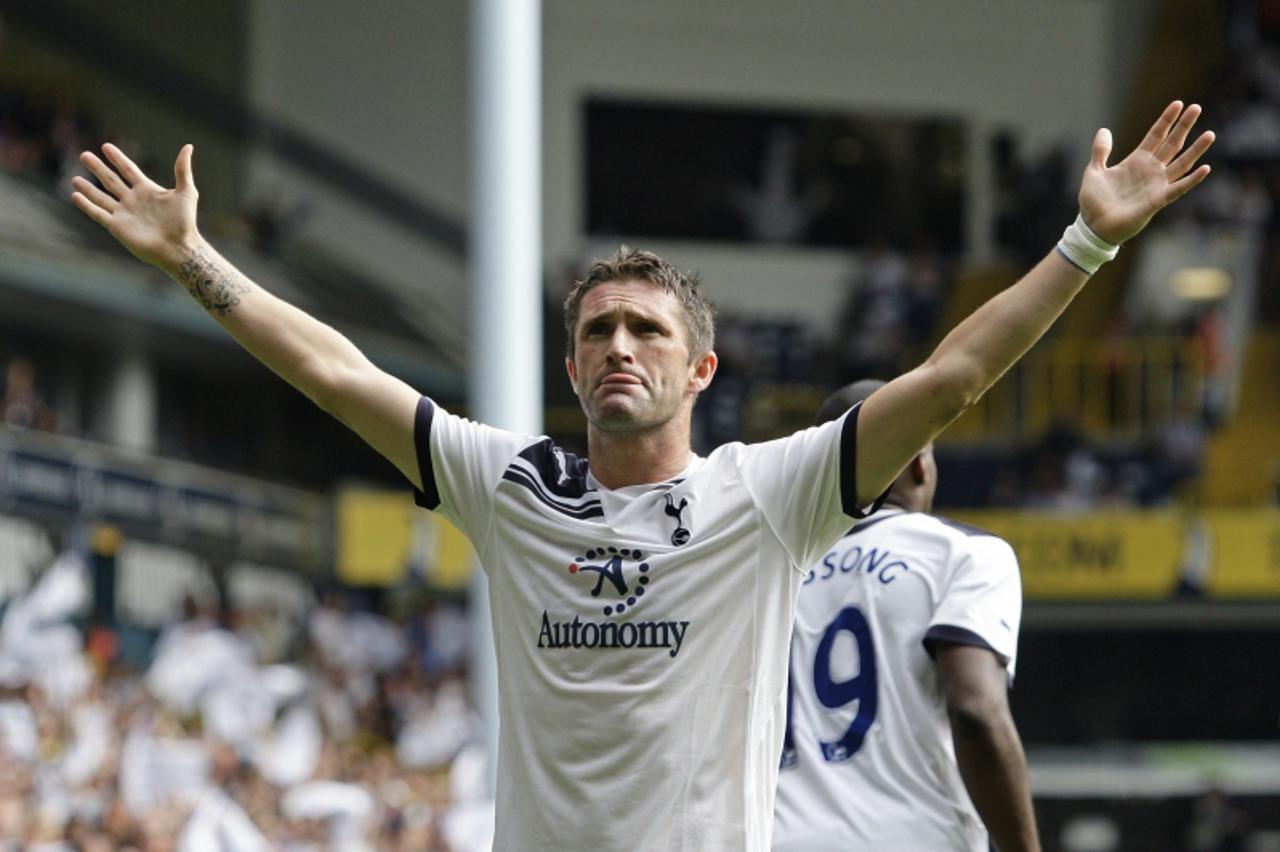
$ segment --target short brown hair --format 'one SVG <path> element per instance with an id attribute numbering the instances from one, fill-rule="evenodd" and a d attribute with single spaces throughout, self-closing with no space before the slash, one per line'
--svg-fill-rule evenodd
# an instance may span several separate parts
<path id="1" fill-rule="evenodd" d="M 574 356 L 576 327 L 580 315 L 581 303 L 588 292 L 603 283 L 636 280 L 646 281 L 659 286 L 678 297 L 682 305 L 690 359 L 714 350 L 715 307 L 700 290 L 701 282 L 696 272 L 681 272 L 666 260 L 649 251 L 639 250 L 623 245 L 612 257 L 593 260 L 585 279 L 574 284 L 564 304 L 564 316 L 567 335 L 566 351 L 569 357 Z"/>

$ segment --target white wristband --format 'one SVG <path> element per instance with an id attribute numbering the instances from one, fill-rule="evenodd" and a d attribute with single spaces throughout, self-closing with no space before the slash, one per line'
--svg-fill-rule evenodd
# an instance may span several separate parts
<path id="1" fill-rule="evenodd" d="M 1120 247 L 1103 240 L 1086 224 L 1082 214 L 1078 214 L 1076 220 L 1065 230 L 1061 239 L 1057 245 L 1057 251 L 1070 263 L 1089 275 L 1093 275 L 1105 262 L 1112 260 L 1117 256 Z"/>

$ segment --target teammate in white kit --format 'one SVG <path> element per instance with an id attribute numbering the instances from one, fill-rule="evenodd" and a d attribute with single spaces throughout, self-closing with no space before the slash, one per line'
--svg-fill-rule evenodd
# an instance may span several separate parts
<path id="1" fill-rule="evenodd" d="M 783 852 L 865 849 L 885 852 L 987 852 L 989 832 L 1000 852 L 1039 850 L 1024 753 L 1007 702 L 1007 686 L 1014 674 L 1021 609 L 1021 584 L 1016 558 L 1008 543 L 989 533 L 929 515 L 938 478 L 931 445 L 918 454 L 893 484 L 881 510 L 855 525 L 807 574 L 801 587 L 793 635 L 787 723 L 775 809 L 774 849 Z M 825 423 L 868 397 L 885 383 L 870 380 L 843 387 L 823 404 L 818 420 Z"/>
<path id="2" fill-rule="evenodd" d="M 245 348 L 392 461 L 418 490 L 420 503 L 440 509 L 470 536 L 488 573 L 499 667 L 500 716 L 496 848 L 525 850 L 768 849 L 785 707 L 786 663 L 794 601 L 805 571 L 895 479 L 907 463 L 1037 340 L 1117 246 L 1140 231 L 1157 211 L 1205 179 L 1209 167 L 1194 165 L 1213 139 L 1205 133 L 1183 150 L 1199 107 L 1168 106 L 1137 150 L 1109 168 L 1110 135 L 1100 130 L 1080 190 L 1081 215 L 1053 250 L 1024 277 L 957 326 L 925 363 L 886 386 L 860 409 L 826 425 L 759 446 L 729 445 L 702 459 L 692 454 L 690 424 L 694 402 L 716 373 L 711 310 L 694 282 L 654 255 L 628 252 L 596 265 L 566 303 L 570 347 L 566 370 L 588 418 L 588 459 L 573 459 L 545 439 L 515 435 L 455 418 L 367 360 L 343 335 L 257 287 L 198 234 L 191 146 L 178 153 L 173 190 L 156 185 L 114 145 L 80 158 L 100 185 L 77 177 L 72 201 L 141 259 L 170 273 Z"/>

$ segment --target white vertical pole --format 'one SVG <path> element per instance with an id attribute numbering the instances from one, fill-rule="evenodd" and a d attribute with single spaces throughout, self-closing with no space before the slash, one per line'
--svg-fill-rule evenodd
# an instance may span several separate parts
<path id="1" fill-rule="evenodd" d="M 139 348 L 126 346 L 115 358 L 111 365 L 110 385 L 104 438 L 113 444 L 152 453 L 157 447 L 158 413 L 158 396 L 155 373 L 150 358 Z"/>
<path id="2" fill-rule="evenodd" d="M 983 118 L 974 118 L 969 123 L 966 143 L 968 155 L 965 220 L 966 224 L 965 245 L 966 261 L 973 263 L 989 263 L 995 256 L 994 228 L 996 211 L 995 186 L 991 142 L 993 131 L 991 122 Z"/>
<path id="3" fill-rule="evenodd" d="M 540 0 L 472 0 L 471 39 L 472 106 L 471 147 L 472 186 L 469 261 L 471 287 L 469 373 L 469 393 L 473 417 L 486 424 L 534 436 L 542 431 L 542 332 L 540 18 Z M 473 685 L 481 714 L 486 724 L 490 763 L 490 790 L 496 777 L 498 709 L 497 675 L 486 581 L 482 572 L 476 570 L 470 591 L 474 634 Z"/>

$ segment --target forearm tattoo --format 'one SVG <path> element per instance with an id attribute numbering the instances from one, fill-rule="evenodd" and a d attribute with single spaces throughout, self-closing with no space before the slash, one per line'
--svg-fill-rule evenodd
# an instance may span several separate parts
<path id="1" fill-rule="evenodd" d="M 199 250 L 195 250 L 178 266 L 178 276 L 193 298 L 208 311 L 223 317 L 227 316 L 240 301 L 242 295 L 249 291 L 248 283 L 239 279 L 235 272 L 218 268 L 210 258 Z"/>

